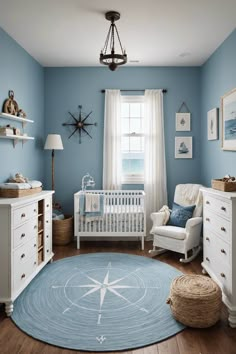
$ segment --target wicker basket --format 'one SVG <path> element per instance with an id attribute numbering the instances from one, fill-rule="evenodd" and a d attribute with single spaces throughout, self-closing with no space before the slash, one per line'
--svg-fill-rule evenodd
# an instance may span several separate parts
<path id="1" fill-rule="evenodd" d="M 218 190 L 227 192 L 231 192 L 236 191 L 236 182 L 227 182 L 223 181 L 220 179 L 214 179 L 211 181 L 212 187 L 212 188 Z"/>
<path id="2" fill-rule="evenodd" d="M 16 198 L 21 197 L 28 196 L 32 195 L 36 193 L 40 193 L 42 191 L 42 187 L 35 187 L 37 188 L 27 189 L 0 189 L 0 197 L 5 198 Z"/>
<path id="3" fill-rule="evenodd" d="M 72 241 L 73 237 L 73 216 L 69 215 L 65 215 L 65 219 L 61 220 L 53 220 L 53 244 L 56 245 L 66 245 L 70 243 Z"/>
<path id="4" fill-rule="evenodd" d="M 171 308 L 172 313 L 176 320 L 188 326 L 198 328 L 206 328 L 212 326 L 219 320 L 222 303 L 222 295 L 220 287 L 209 277 L 201 275 L 182 275 L 173 280 L 171 286 L 170 295 L 167 301 Z"/>

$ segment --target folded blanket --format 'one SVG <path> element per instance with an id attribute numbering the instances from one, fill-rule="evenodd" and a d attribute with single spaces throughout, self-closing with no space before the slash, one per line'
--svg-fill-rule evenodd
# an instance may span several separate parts
<path id="1" fill-rule="evenodd" d="M 87 213 L 96 212 L 100 213 L 101 208 L 100 201 L 100 194 L 86 194 L 85 197 L 85 212 Z"/>
<path id="2" fill-rule="evenodd" d="M 89 194 L 84 193 L 86 194 L 81 194 L 79 197 L 79 213 L 81 216 L 96 217 L 102 217 L 104 212 L 104 195 L 100 194 Z M 93 195 L 97 197 L 93 198 L 92 197 Z"/>
<path id="3" fill-rule="evenodd" d="M 159 212 L 163 212 L 164 214 L 164 218 L 163 225 L 166 225 L 170 217 L 170 210 L 168 206 L 166 205 L 164 205 L 159 211 Z"/>
<path id="4" fill-rule="evenodd" d="M 1 183 L 0 185 L 0 189 L 6 189 L 23 190 L 28 189 L 41 187 L 42 185 L 43 184 L 39 181 L 28 181 L 28 183 L 15 183 L 11 182 Z"/>

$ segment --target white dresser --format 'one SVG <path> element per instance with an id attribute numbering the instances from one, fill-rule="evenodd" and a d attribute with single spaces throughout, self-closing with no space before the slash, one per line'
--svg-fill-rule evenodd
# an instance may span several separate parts
<path id="1" fill-rule="evenodd" d="M 9 317 L 13 311 L 13 302 L 24 289 L 37 274 L 53 257 L 52 248 L 52 197 L 53 191 L 44 191 L 31 196 L 19 198 L 0 198 L 0 303 L 5 303 L 5 311 Z"/>
<path id="2" fill-rule="evenodd" d="M 222 290 L 223 294 L 223 301 L 228 308 L 229 316 L 229 323 L 231 327 L 236 327 L 236 193 L 226 192 L 222 192 L 212 189 L 202 189 L 204 205 L 203 212 L 203 258 L 202 266 L 203 268 L 203 273 L 206 272 L 218 283 Z"/>

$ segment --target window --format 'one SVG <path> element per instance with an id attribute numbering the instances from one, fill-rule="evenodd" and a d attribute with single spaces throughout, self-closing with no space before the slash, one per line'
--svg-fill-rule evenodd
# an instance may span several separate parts
<path id="1" fill-rule="evenodd" d="M 143 123 L 144 119 L 144 96 L 122 96 L 121 111 L 122 143 L 121 141 L 122 159 L 122 183 L 132 184 L 133 183 L 137 184 L 145 182 L 144 181 L 144 127 Z"/>

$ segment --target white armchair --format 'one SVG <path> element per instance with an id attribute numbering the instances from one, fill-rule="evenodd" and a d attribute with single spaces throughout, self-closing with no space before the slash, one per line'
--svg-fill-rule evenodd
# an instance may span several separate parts
<path id="1" fill-rule="evenodd" d="M 184 228 L 179 226 L 165 225 L 168 221 L 169 215 L 168 207 L 163 207 L 159 212 L 151 213 L 151 218 L 154 223 L 150 232 L 153 236 L 153 250 L 149 251 L 152 255 L 157 255 L 170 250 L 184 254 L 185 257 L 180 259 L 181 262 L 188 263 L 196 257 L 200 250 L 200 240 L 202 225 L 202 194 L 200 190 L 202 186 L 198 184 L 180 184 L 176 186 L 174 198 L 174 202 L 184 207 L 194 205 L 196 206 L 193 212 L 192 218 L 188 219 Z"/>

